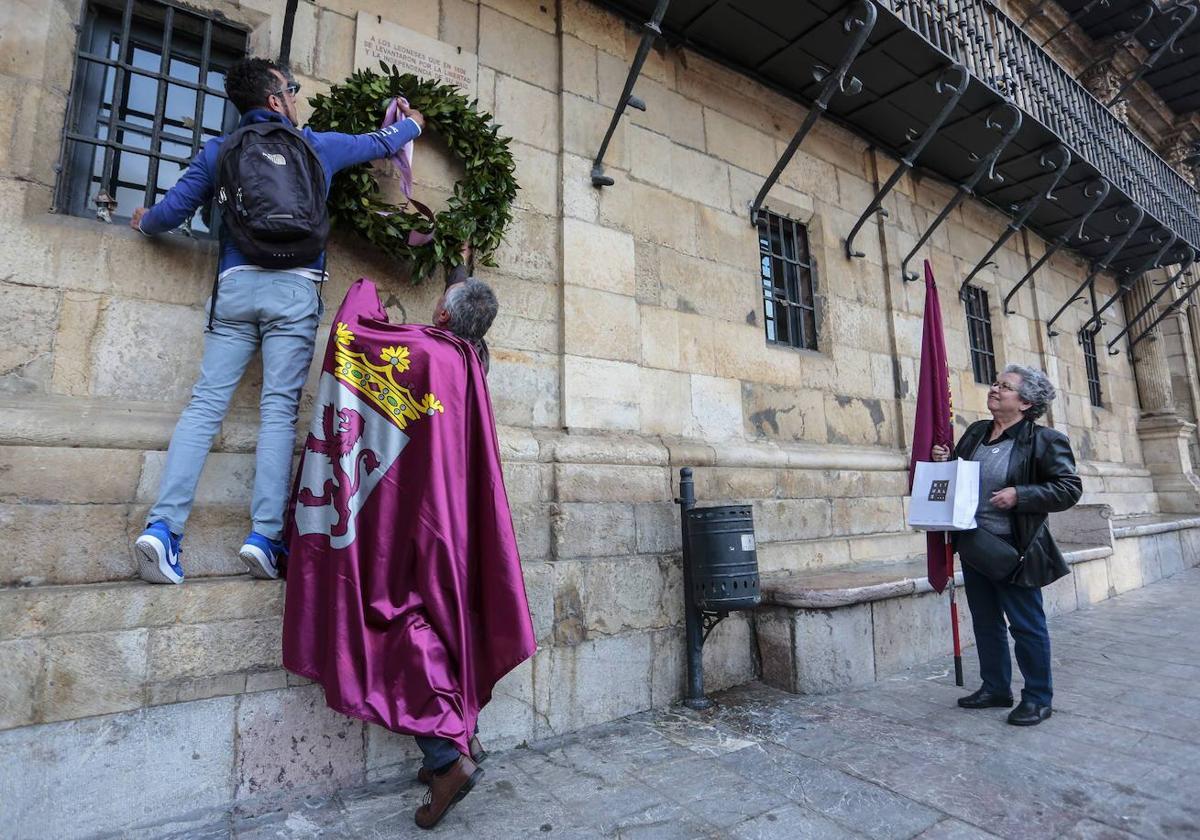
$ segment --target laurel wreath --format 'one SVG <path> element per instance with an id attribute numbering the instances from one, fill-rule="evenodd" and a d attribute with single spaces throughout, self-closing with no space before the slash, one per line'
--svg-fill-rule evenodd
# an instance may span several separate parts
<path id="1" fill-rule="evenodd" d="M 476 260 L 488 266 L 511 218 L 511 207 L 519 188 L 508 138 L 500 136 L 491 114 L 478 111 L 478 100 L 468 100 L 456 87 L 406 73 L 381 61 L 382 74 L 367 70 L 356 71 L 346 81 L 308 100 L 314 111 L 308 125 L 315 130 L 362 134 L 378 129 L 388 103 L 400 95 L 425 116 L 425 131 L 434 130 L 464 165 L 465 176 L 456 183 L 446 208 L 436 214 L 432 225 L 426 217 L 381 200 L 378 180 L 369 163 L 349 168 L 334 177 L 329 197 L 330 220 L 335 227 L 352 230 L 385 254 L 398 260 L 412 261 L 412 282 L 419 282 L 439 265 L 449 267 L 462 263 L 461 244 L 470 242 Z M 433 239 L 423 245 L 409 245 L 409 232 L 433 233 Z"/>

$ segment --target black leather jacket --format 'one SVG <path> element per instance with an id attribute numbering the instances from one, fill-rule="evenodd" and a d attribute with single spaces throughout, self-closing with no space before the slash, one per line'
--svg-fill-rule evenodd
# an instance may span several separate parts
<path id="1" fill-rule="evenodd" d="M 1082 482 L 1076 471 L 1075 460 L 1067 437 L 1059 431 L 1039 425 L 1029 420 L 1023 420 L 1011 430 L 1013 441 L 1008 467 L 1007 485 L 1016 488 L 1017 504 L 1012 510 L 1013 534 L 1024 559 L 1011 582 L 1034 589 L 1044 586 L 1071 572 L 1052 536 L 1047 523 L 1049 513 L 1067 510 L 1077 503 L 1082 493 Z M 969 459 L 977 447 L 990 434 L 992 420 L 983 420 L 970 425 L 955 447 L 954 455 L 959 458 Z"/>

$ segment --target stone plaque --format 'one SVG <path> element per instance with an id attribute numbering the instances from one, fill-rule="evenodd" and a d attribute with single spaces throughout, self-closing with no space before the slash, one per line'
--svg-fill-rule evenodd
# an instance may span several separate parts
<path id="1" fill-rule="evenodd" d="M 476 95 L 478 60 L 476 55 L 372 14 L 360 11 L 357 17 L 354 70 L 380 70 L 379 61 L 395 65 L 403 72 L 411 72 L 417 76 L 455 85 L 470 98 Z"/>

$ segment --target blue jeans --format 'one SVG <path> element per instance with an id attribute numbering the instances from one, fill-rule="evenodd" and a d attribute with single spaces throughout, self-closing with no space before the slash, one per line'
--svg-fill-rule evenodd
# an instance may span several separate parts
<path id="1" fill-rule="evenodd" d="M 423 755 L 422 766 L 431 770 L 438 770 L 458 760 L 461 755 L 457 746 L 453 741 L 436 737 L 415 736 L 415 740 Z"/>
<path id="2" fill-rule="evenodd" d="M 1015 642 L 1015 655 L 1025 683 L 1021 699 L 1041 705 L 1051 705 L 1052 692 L 1050 643 L 1040 590 L 1006 583 L 996 583 L 963 563 L 964 582 L 975 635 L 983 688 L 994 694 L 1011 695 L 1011 666 L 1005 620 Z"/>
<path id="3" fill-rule="evenodd" d="M 299 398 L 311 364 L 321 305 L 316 283 L 304 276 L 282 271 L 247 269 L 228 275 L 219 284 L 213 330 L 206 333 L 200 376 L 171 438 L 157 501 L 148 514 L 148 521 L 164 521 L 173 533 L 181 536 L 191 509 L 203 465 L 226 414 L 233 395 L 255 353 L 261 348 L 263 382 L 260 401 L 260 423 L 251 511 L 254 530 L 270 539 L 280 540 L 292 462 Z"/>

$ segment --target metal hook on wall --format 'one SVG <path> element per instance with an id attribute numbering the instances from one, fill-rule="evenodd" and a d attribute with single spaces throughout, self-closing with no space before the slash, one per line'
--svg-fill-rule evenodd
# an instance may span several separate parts
<path id="1" fill-rule="evenodd" d="M 1046 325 L 1048 335 L 1052 338 L 1060 334 L 1053 330 L 1053 325 L 1072 303 L 1081 299 L 1081 293 L 1088 288 L 1098 274 L 1107 268 L 1125 246 L 1142 223 L 1145 215 L 1144 210 L 1139 206 L 1130 204 L 1122 207 L 1115 212 L 1115 219 L 1120 223 L 1125 224 L 1129 227 L 1116 241 L 1113 246 L 1100 262 L 1096 263 L 1080 286 L 1073 292 Z M 1127 215 L 1132 209 L 1133 215 Z"/>
<path id="2" fill-rule="evenodd" d="M 960 297 L 965 293 L 965 289 L 976 274 L 991 262 L 992 258 L 1024 225 L 1043 200 L 1054 202 L 1059 199 L 1053 193 L 1071 165 L 1073 157 L 1065 145 L 1059 144 L 1041 156 L 1039 163 L 1041 167 L 1052 170 L 1047 189 L 1038 191 L 1022 205 L 1017 216 L 1010 221 L 1006 229 L 969 273 L 960 285 Z"/>
<path id="3" fill-rule="evenodd" d="M 1004 149 L 1016 135 L 1022 125 L 1022 115 L 1015 105 L 1005 102 L 989 111 L 985 119 L 986 128 L 1002 133 L 1000 138 L 989 153 L 981 159 L 975 170 L 968 179 L 958 184 L 955 194 L 936 217 L 902 261 L 901 266 L 902 279 L 907 282 L 917 279 L 917 273 L 908 271 L 907 266 L 911 260 L 953 210 L 968 196 L 974 194 L 974 190 L 979 181 L 985 177 L 994 182 L 1001 182 L 1003 177 L 994 171 L 997 160 Z M 1003 119 L 1004 114 L 1011 115 L 1012 123 L 1006 128 Z"/>
<path id="4" fill-rule="evenodd" d="M 1178 255 L 1178 259 L 1171 261 L 1180 263 L 1180 269 L 1156 292 L 1139 312 L 1129 319 L 1125 327 L 1107 343 L 1108 355 L 1118 355 L 1120 351 L 1113 349 L 1117 341 L 1130 332 L 1135 324 L 1151 310 L 1160 298 L 1173 288 L 1185 272 L 1190 269 L 1196 258 L 1196 251 L 1189 246 L 1185 245 L 1182 253 Z"/>
<path id="5" fill-rule="evenodd" d="M 869 217 L 875 212 L 885 219 L 889 212 L 882 207 L 882 202 L 906 172 L 912 169 L 918 157 L 952 113 L 969 85 L 970 77 L 968 70 L 960 63 L 955 63 L 942 71 L 933 86 L 937 94 L 949 94 L 941 109 L 922 134 L 908 150 L 897 168 L 879 190 L 853 226 L 845 241 L 847 258 L 864 257 L 865 253 L 854 249 L 854 239 Z"/>
<path id="6" fill-rule="evenodd" d="M 1164 242 L 1164 247 L 1160 248 L 1151 259 L 1146 261 L 1138 271 L 1119 281 L 1116 290 L 1104 304 L 1097 309 L 1094 305 L 1092 316 L 1082 324 L 1081 330 L 1086 330 L 1090 328 L 1092 332 L 1097 333 L 1105 326 L 1102 316 L 1111 306 L 1131 292 L 1136 281 L 1147 271 L 1154 267 L 1161 259 L 1166 250 L 1177 238 L 1172 234 L 1166 241 L 1160 238 L 1166 231 L 1161 229 L 1156 236 L 1151 235 L 1151 241 L 1156 244 Z"/>
<path id="7" fill-rule="evenodd" d="M 1186 288 L 1183 294 L 1171 303 L 1136 337 L 1130 342 L 1129 349 L 1131 353 L 1134 347 L 1154 330 L 1158 325 L 1177 309 L 1183 306 L 1187 301 L 1200 287 L 1200 280 Z"/>
<path id="8" fill-rule="evenodd" d="M 874 4 L 865 0 L 855 0 L 843 21 L 842 29 L 852 37 L 837 67 L 831 70 L 822 66 L 814 67 L 813 80 L 822 84 L 821 90 L 801 125 L 756 196 L 750 207 L 750 221 L 752 226 L 757 226 L 759 212 L 768 193 L 792 158 L 807 134 L 827 109 L 832 96 L 837 92 L 852 96 L 862 92 L 862 82 L 856 77 L 848 75 L 849 69 L 863 48 L 875 24 L 878 12 Z"/>
<path id="9" fill-rule="evenodd" d="M 1076 229 L 1076 221 L 1072 222 L 1067 228 L 1051 245 L 1037 261 L 1015 285 L 1005 297 L 1003 303 L 1003 311 L 1006 316 L 1014 313 L 1010 308 L 1009 303 L 1017 293 L 1055 253 L 1063 247 L 1073 236 L 1083 242 L 1089 241 L 1090 237 L 1085 231 L 1086 223 L 1108 196 L 1111 186 L 1107 180 L 1099 178 L 1088 183 L 1084 189 L 1084 196 L 1093 200 L 1086 211 L 1078 220 L 1078 229 L 1074 235 L 1072 231 Z"/>

